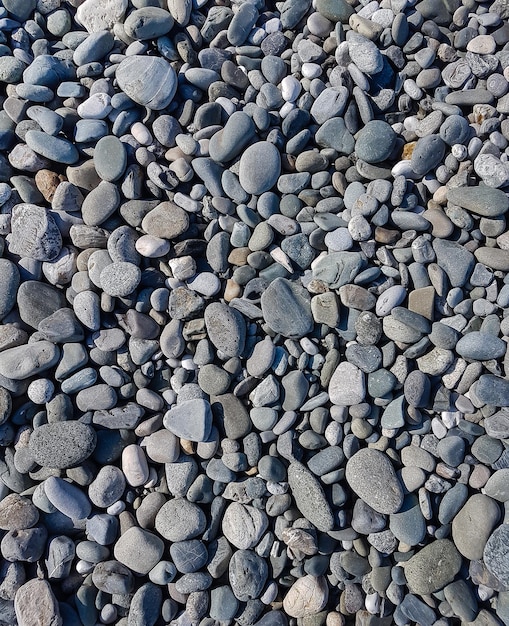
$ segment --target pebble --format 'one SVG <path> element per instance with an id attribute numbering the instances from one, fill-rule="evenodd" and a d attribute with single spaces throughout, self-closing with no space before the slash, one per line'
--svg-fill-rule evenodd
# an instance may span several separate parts
<path id="1" fill-rule="evenodd" d="M 346 478 L 352 490 L 367 504 L 377 512 L 386 514 L 396 513 L 401 509 L 403 502 L 403 491 L 389 458 L 381 451 L 370 449 L 361 449 L 348 460 L 346 467 Z"/>
<path id="2" fill-rule="evenodd" d="M 156 535 L 144 529 L 133 526 L 125 531 L 120 537 L 115 545 L 114 552 L 115 558 L 121 563 L 137 574 L 146 575 L 159 563 L 164 551 L 164 542 Z"/>
<path id="3" fill-rule="evenodd" d="M 503 506 L 507 500 L 509 387 L 505 376 L 508 249 L 507 94 L 505 0 L 458 7 L 435 0 L 349 3 L 344 0 L 287 0 L 277 4 L 134 0 L 4 0 L 0 15 L 0 77 L 6 85 L 0 109 L 0 439 L 3 447 L 0 494 L 2 622 L 12 624 L 192 624 L 208 620 L 263 626 L 309 625 L 376 624 L 506 623 L 508 617 Z"/>

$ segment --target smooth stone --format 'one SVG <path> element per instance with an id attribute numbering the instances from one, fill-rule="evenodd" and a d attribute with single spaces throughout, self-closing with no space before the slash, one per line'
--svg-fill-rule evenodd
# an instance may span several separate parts
<path id="1" fill-rule="evenodd" d="M 268 567 L 266 561 L 251 550 L 237 550 L 232 556 L 229 565 L 229 581 L 234 594 L 242 603 L 259 597 L 266 583 L 268 572 Z"/>
<path id="2" fill-rule="evenodd" d="M 248 147 L 243 153 L 240 160 L 239 169 L 239 180 L 242 187 L 246 192 L 255 195 L 259 195 L 271 189 L 276 183 L 279 177 L 281 170 L 281 159 L 280 154 L 274 144 L 267 142 L 258 142 Z"/>
<path id="3" fill-rule="evenodd" d="M 330 380 L 328 391 L 331 403 L 340 406 L 349 406 L 361 403 L 364 401 L 366 391 L 365 384 L 365 375 L 359 368 L 352 364 L 346 361 L 339 364 L 335 370 Z"/>
<path id="4" fill-rule="evenodd" d="M 344 0 L 317 0 L 316 9 L 322 16 L 334 22 L 348 23 L 349 18 L 354 12 L 353 8 Z"/>
<path id="5" fill-rule="evenodd" d="M 50 626 L 63 626 L 63 621 L 60 613 L 59 604 L 48 581 L 36 578 L 34 578 L 19 586 L 14 597 L 14 609 L 19 626 L 35 626 L 39 624 L 44 624 Z M 33 602 L 36 597 L 37 601 Z"/>
<path id="6" fill-rule="evenodd" d="M 326 579 L 322 576 L 318 577 L 307 575 L 296 580 L 290 588 L 283 600 L 283 608 L 286 614 L 295 618 L 304 618 L 312 616 L 323 610 L 327 603 L 329 594 L 329 590 Z"/>
<path id="7" fill-rule="evenodd" d="M 48 499 L 56 509 L 71 519 L 85 519 L 91 512 L 92 506 L 88 498 L 84 492 L 76 486 L 60 478 L 51 475 L 44 483 L 44 490 Z"/>
<path id="8" fill-rule="evenodd" d="M 208 554 L 206 546 L 202 541 L 193 539 L 191 540 L 173 543 L 170 547 L 170 553 L 172 560 L 175 565 L 178 572 L 185 573 L 192 573 L 201 569 L 208 562 Z"/>
<path id="9" fill-rule="evenodd" d="M 503 407 L 509 406 L 509 380 L 490 374 L 482 374 L 479 378 L 475 386 L 475 395 L 480 401 L 486 404 Z"/>
<path id="10" fill-rule="evenodd" d="M 483 361 L 500 358 L 505 354 L 507 346 L 506 342 L 494 335 L 485 332 L 473 331 L 461 337 L 456 346 L 456 352 L 464 358 L 469 359 Z"/>
<path id="11" fill-rule="evenodd" d="M 411 156 L 411 167 L 414 173 L 419 176 L 423 176 L 435 168 L 443 159 L 445 151 L 445 144 L 439 135 L 428 135 L 417 140 Z"/>
<path id="12" fill-rule="evenodd" d="M 372 508 L 379 513 L 389 514 L 396 513 L 401 509 L 403 502 L 403 491 L 389 458 L 383 453 L 377 450 L 365 448 L 360 450 L 349 459 L 346 466 L 346 479 L 353 491 Z"/>
<path id="13" fill-rule="evenodd" d="M 58 256 L 62 248 L 62 235 L 52 215 L 45 209 L 36 205 L 23 203 L 15 206 L 12 212 L 11 223 L 11 234 L 9 248 L 12 253 L 40 261 L 52 261 Z"/>
<path id="14" fill-rule="evenodd" d="M 17 266 L 11 261 L 2 258 L 0 261 L 0 321 L 11 311 L 15 304 L 17 292 L 20 282 L 20 275 Z"/>
<path id="15" fill-rule="evenodd" d="M 70 165 L 76 163 L 79 159 L 79 154 L 74 145 L 67 140 L 49 135 L 41 131 L 35 130 L 29 130 L 25 136 L 25 140 L 28 146 L 36 153 L 54 162 Z"/>
<path id="16" fill-rule="evenodd" d="M 156 39 L 166 34 L 172 29 L 174 22 L 172 15 L 167 11 L 162 8 L 155 6 L 149 6 L 136 9 L 129 14 L 124 23 L 124 28 L 126 33 L 131 39 L 142 40 Z"/>
<path id="17" fill-rule="evenodd" d="M 261 296 L 261 308 L 265 320 L 272 330 L 288 338 L 297 339 L 303 337 L 313 329 L 313 320 L 308 293 L 302 288 L 284 278 L 279 277 L 272 281 Z"/>
<path id="18" fill-rule="evenodd" d="M 25 380 L 31 377 L 39 374 L 51 368 L 58 362 L 60 355 L 60 349 L 55 345 L 47 341 L 39 341 L 34 343 L 10 348 L 0 352 L 0 374 L 11 380 Z"/>
<path id="19" fill-rule="evenodd" d="M 246 337 L 246 324 L 244 318 L 240 312 L 226 304 L 216 302 L 208 305 L 205 310 L 204 319 L 209 339 L 215 347 L 228 357 L 236 357 L 241 356 L 244 350 Z"/>
<path id="20" fill-rule="evenodd" d="M 390 515 L 389 528 L 398 540 L 410 546 L 415 546 L 423 541 L 426 534 L 426 521 L 420 509 L 418 498 L 414 495 L 407 495 L 404 500 L 400 512 Z"/>
<path id="21" fill-rule="evenodd" d="M 343 118 L 337 117 L 328 120 L 320 126 L 315 135 L 315 141 L 319 146 L 332 148 L 340 154 L 346 155 L 350 155 L 354 150 L 356 143 L 354 138 L 347 128 Z"/>
<path id="22" fill-rule="evenodd" d="M 146 530 L 134 526 L 129 528 L 120 536 L 115 545 L 114 550 L 114 557 L 121 563 L 137 574 L 144 575 L 148 574 L 157 564 L 160 560 L 164 551 L 164 543 L 162 539 L 156 535 Z"/>
<path id="23" fill-rule="evenodd" d="M 483 557 L 484 563 L 489 572 L 499 580 L 505 587 L 509 587 L 509 524 L 503 524 L 494 530 L 484 546 Z"/>
<path id="24" fill-rule="evenodd" d="M 41 54 L 35 58 L 23 73 L 23 82 L 32 85 L 39 85 L 51 88 L 55 88 L 62 82 L 75 79 L 75 70 L 71 63 L 47 54 Z"/>
<path id="25" fill-rule="evenodd" d="M 481 263 L 492 269 L 506 272 L 509 271 L 509 250 L 507 250 L 496 248 L 482 247 L 475 250 L 475 258 Z"/>
<path id="26" fill-rule="evenodd" d="M 189 216 L 182 208 L 171 202 L 162 202 L 150 210 L 144 217 L 141 223 L 141 227 L 146 234 L 165 239 L 171 240 L 186 232 L 189 227 Z"/>
<path id="27" fill-rule="evenodd" d="M 490 498 L 483 494 L 474 494 L 468 500 L 452 521 L 452 536 L 456 546 L 462 555 L 471 560 L 478 560 L 482 559 L 484 547 L 490 535 L 492 530 L 500 518 L 500 510 L 496 503 Z"/>
<path id="28" fill-rule="evenodd" d="M 388 159 L 392 153 L 396 143 L 397 135 L 389 124 L 380 120 L 372 120 L 365 125 L 358 134 L 356 138 L 355 149 L 358 157 L 368 163 L 379 163 Z"/>
<path id="29" fill-rule="evenodd" d="M 462 561 L 461 556 L 452 542 L 447 539 L 438 539 L 427 545 L 408 560 L 405 564 L 404 569 L 408 587 L 411 592 L 423 595 L 427 595 L 439 590 L 452 581 L 461 568 Z"/>
<path id="30" fill-rule="evenodd" d="M 242 504 L 238 502 L 233 502 L 227 506 L 224 513 L 222 523 L 222 528 L 224 535 L 228 540 L 232 544 L 237 548 L 243 550 L 247 550 L 257 545 L 268 526 L 268 519 L 264 512 L 249 505 Z"/>
<path id="31" fill-rule="evenodd" d="M 120 469 L 112 465 L 108 465 L 101 468 L 94 479 L 90 484 L 88 488 L 88 495 L 92 503 L 99 508 L 107 508 L 119 500 L 123 494 L 126 486 L 125 477 Z"/>
<path id="32" fill-rule="evenodd" d="M 210 403 L 202 399 L 197 398 L 184 401 L 171 409 L 165 414 L 163 422 L 164 426 L 178 437 L 191 441 L 200 442 L 207 441 L 211 431 L 212 425 L 212 413 Z"/>
<path id="33" fill-rule="evenodd" d="M 94 153 L 94 166 L 101 179 L 109 182 L 113 182 L 119 179 L 123 174 L 125 170 L 127 162 L 127 154 L 123 143 L 117 137 L 109 135 L 100 139 L 95 146 Z"/>
<path id="34" fill-rule="evenodd" d="M 163 601 L 163 593 L 159 586 L 150 582 L 146 582 L 140 587 L 136 591 L 130 602 L 129 613 L 129 626 L 142 626 L 155 624 L 161 612 Z"/>
<path id="35" fill-rule="evenodd" d="M 29 441 L 29 447 L 35 461 L 43 467 L 65 469 L 78 466 L 92 454 L 96 446 L 97 438 L 93 428 L 74 420 L 70 420 L 41 425 L 34 430 Z"/>
<path id="36" fill-rule="evenodd" d="M 296 505 L 305 518 L 310 522 L 318 529 L 323 532 L 327 532 L 334 527 L 334 517 L 329 503 L 319 482 L 313 474 L 306 467 L 301 464 L 293 461 L 288 468 L 288 480 Z"/>
<path id="37" fill-rule="evenodd" d="M 175 72 L 169 63 L 160 57 L 155 57 L 133 55 L 126 58 L 119 64 L 115 75 L 121 90 L 135 102 L 152 110 L 161 110 L 166 108 L 174 98 L 177 87 L 177 80 Z"/>
<path id="38" fill-rule="evenodd" d="M 437 258 L 438 265 L 444 270 L 448 277 L 452 287 L 462 287 L 467 281 L 471 274 L 475 264 L 475 259 L 473 254 L 458 243 L 441 239 L 435 239 L 432 244 Z"/>
<path id="39" fill-rule="evenodd" d="M 189 540 L 203 533 L 206 527 L 207 521 L 204 513 L 198 505 L 190 502 L 184 498 L 174 498 L 163 505 L 159 510 L 155 519 L 155 528 L 160 535 L 165 539 L 174 542 Z"/>
<path id="40" fill-rule="evenodd" d="M 509 474 L 509 468 L 503 468 L 496 471 L 490 477 L 484 487 L 484 494 L 499 502 L 506 502 L 509 498 L 508 482 Z"/>
<path id="41" fill-rule="evenodd" d="M 447 194 L 447 199 L 450 203 L 461 207 L 478 215 L 485 217 L 496 217 L 505 214 L 509 208 L 509 198 L 506 193 L 500 190 L 486 186 L 477 186 L 473 187 L 459 187 L 448 189 Z"/>
<path id="42" fill-rule="evenodd" d="M 211 137 L 209 145 L 209 154 L 212 159 L 220 163 L 225 163 L 230 161 L 242 152 L 244 148 L 248 145 L 255 133 L 255 125 L 251 117 L 241 111 L 235 111 L 228 119 L 223 129 L 220 130 Z"/>

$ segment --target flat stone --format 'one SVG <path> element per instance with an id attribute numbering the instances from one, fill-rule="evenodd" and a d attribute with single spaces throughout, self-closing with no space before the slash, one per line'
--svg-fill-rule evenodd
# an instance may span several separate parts
<path id="1" fill-rule="evenodd" d="M 208 562 L 208 554 L 206 544 L 199 540 L 194 539 L 190 540 L 173 543 L 170 547 L 170 554 L 178 572 L 185 573 L 192 573 L 200 570 Z"/>
<path id="2" fill-rule="evenodd" d="M 390 125 L 380 120 L 372 120 L 365 125 L 358 134 L 356 139 L 355 150 L 359 158 L 369 163 L 379 163 L 388 159 L 394 150 L 397 138 L 396 134 Z"/>
<path id="3" fill-rule="evenodd" d="M 171 409 L 165 414 L 163 422 L 164 426 L 178 437 L 191 441 L 200 442 L 207 441 L 211 431 L 212 425 L 212 413 L 210 403 L 205 400 L 196 398 L 184 401 Z"/>
<path id="4" fill-rule="evenodd" d="M 483 555 L 484 563 L 489 572 L 495 576 L 505 587 L 509 587 L 509 524 L 503 524 L 493 531 L 485 545 Z"/>
<path id="5" fill-rule="evenodd" d="M 505 272 L 509 271 L 509 250 L 497 248 L 482 247 L 475 250 L 475 258 L 481 263 L 491 269 Z"/>
<path id="6" fill-rule="evenodd" d="M 94 153 L 94 166 L 98 174 L 103 181 L 113 182 L 119 179 L 123 174 L 125 170 L 127 162 L 127 154 L 123 143 L 117 137 L 109 135 L 100 139 L 95 146 Z"/>
<path id="7" fill-rule="evenodd" d="M 442 269 L 446 272 L 452 287 L 462 287 L 470 276 L 475 264 L 475 259 L 472 253 L 456 242 L 449 241 L 442 239 L 435 239 L 432 244 L 437 258 L 437 262 Z"/>
<path id="8" fill-rule="evenodd" d="M 296 618 L 303 618 L 315 615 L 321 611 L 325 606 L 328 600 L 328 587 L 326 579 L 322 576 L 318 577 L 307 575 L 296 580 L 290 588 L 283 600 L 283 607 L 285 612 L 290 616 Z"/>
<path id="9" fill-rule="evenodd" d="M 177 80 L 175 72 L 169 63 L 161 57 L 132 55 L 121 61 L 116 71 L 116 79 L 121 90 L 135 102 L 152 110 L 163 110 L 171 103 L 176 92 Z"/>
<path id="10" fill-rule="evenodd" d="M 189 227 L 189 216 L 184 210 L 172 202 L 161 202 L 146 214 L 141 223 L 142 229 L 148 234 L 160 238 L 172 240 L 185 232 Z"/>
<path id="11" fill-rule="evenodd" d="M 39 341 L 34 343 L 7 349 L 0 353 L 0 374 L 13 380 L 24 380 L 41 373 L 51 368 L 58 362 L 60 355 L 60 350 L 56 345 L 46 341 Z"/>
<path id="12" fill-rule="evenodd" d="M 330 505 L 318 480 L 306 467 L 301 464 L 293 461 L 288 468 L 288 480 L 296 505 L 304 517 L 309 521 L 319 530 L 326 533 L 334 527 L 334 518 Z"/>
<path id="13" fill-rule="evenodd" d="M 346 479 L 354 493 L 367 503 L 371 508 L 380 513 L 389 514 L 396 513 L 400 510 L 403 503 L 403 491 L 389 458 L 383 453 L 377 450 L 365 448 L 353 455 L 348 461 L 346 467 Z"/>
<path id="14" fill-rule="evenodd" d="M 281 334 L 285 337 L 295 339 L 303 337 L 313 329 L 313 318 L 308 294 L 303 288 L 283 278 L 277 278 L 269 284 L 266 290 L 262 293 L 261 302 L 262 313 L 267 324 L 276 332 Z"/>
<path id="15" fill-rule="evenodd" d="M 461 207 L 478 215 L 485 217 L 496 217 L 505 214 L 509 208 L 509 198 L 506 193 L 498 189 L 486 186 L 477 186 L 473 187 L 458 187 L 449 189 L 447 193 L 447 198 L 450 203 Z"/>
<path id="16" fill-rule="evenodd" d="M 503 407 L 509 406 L 509 380 L 490 374 L 484 374 L 479 377 L 475 387 L 475 394 L 478 399 L 486 404 Z"/>
<path id="17" fill-rule="evenodd" d="M 164 551 L 164 543 L 160 537 L 144 529 L 134 526 L 129 528 L 120 536 L 115 545 L 114 550 L 114 555 L 117 560 L 134 572 L 141 575 L 146 575 L 160 560 Z"/>
<path id="18" fill-rule="evenodd" d="M 92 573 L 92 580 L 96 588 L 109 594 L 126 595 L 133 591 L 135 583 L 134 577 L 131 571 L 125 566 L 115 560 L 101 562 L 96 565 Z"/>
<path id="19" fill-rule="evenodd" d="M 88 488 L 88 495 L 92 503 L 99 508 L 107 508 L 119 500 L 123 494 L 126 486 L 125 476 L 120 469 L 112 465 L 106 465 L 101 468 L 94 479 L 90 484 Z"/>
<path id="20" fill-rule="evenodd" d="M 456 350 L 463 358 L 482 361 L 500 358 L 505 354 L 507 345 L 503 340 L 492 334 L 477 331 L 473 331 L 461 337 L 456 346 Z"/>
<path id="21" fill-rule="evenodd" d="M 411 592 L 422 595 L 426 595 L 439 590 L 452 581 L 461 568 L 462 560 L 460 555 L 453 543 L 447 539 L 440 539 L 434 541 L 423 548 L 407 561 L 404 568 L 408 587 Z"/>
<path id="22" fill-rule="evenodd" d="M 74 520 L 85 519 L 91 512 L 92 506 L 86 494 L 76 486 L 60 478 L 51 475 L 44 483 L 44 490 L 48 499 L 56 509 L 68 517 Z"/>
<path id="23" fill-rule="evenodd" d="M 37 626 L 43 624 L 49 626 L 63 626 L 63 621 L 60 613 L 58 601 L 53 593 L 51 585 L 48 581 L 34 578 L 21 585 L 17 591 L 14 600 L 14 609 L 19 626 Z M 34 602 L 34 598 L 37 598 L 37 602 Z"/>
<path id="24" fill-rule="evenodd" d="M 28 257 L 40 261 L 52 261 L 58 256 L 62 248 L 62 237 L 57 225 L 51 214 L 44 208 L 31 204 L 18 204 L 13 208 L 11 222 L 11 235 L 9 248 L 11 252 L 23 257 Z"/>
<path id="25" fill-rule="evenodd" d="M 90 33 L 113 28 L 114 24 L 122 21 L 128 5 L 127 0 L 84 0 L 86 1 L 78 6 L 77 15 L 78 20 Z"/>
<path id="26" fill-rule="evenodd" d="M 36 153 L 54 162 L 70 165 L 76 163 L 79 159 L 79 153 L 75 146 L 67 140 L 47 134 L 42 131 L 34 130 L 29 130 L 25 136 L 25 140 L 28 146 Z"/>
<path id="27" fill-rule="evenodd" d="M 43 467 L 65 469 L 78 466 L 92 454 L 95 448 L 97 440 L 95 430 L 87 425 L 74 420 L 41 425 L 34 430 L 29 441 L 29 446 L 35 461 Z"/>
<path id="28" fill-rule="evenodd" d="M 365 375 L 358 367 L 348 362 L 343 362 L 338 365 L 331 378 L 328 390 L 329 396 L 332 403 L 339 406 L 349 406 L 358 404 L 364 401 L 366 391 L 365 386 Z"/>

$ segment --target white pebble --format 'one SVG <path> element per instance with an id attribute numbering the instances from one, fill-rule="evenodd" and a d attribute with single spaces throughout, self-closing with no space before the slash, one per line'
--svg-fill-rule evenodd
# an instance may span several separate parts
<path id="1" fill-rule="evenodd" d="M 462 144 L 454 144 L 451 149 L 452 154 L 457 160 L 462 161 L 467 157 L 468 153 L 467 147 Z"/>
<path id="2" fill-rule="evenodd" d="M 210 297 L 218 293 L 221 287 L 220 279 L 214 274 L 210 272 L 201 272 L 188 281 L 188 285 L 192 290 L 205 296 Z"/>
<path id="3" fill-rule="evenodd" d="M 321 66 L 319 64 L 307 62 L 308 63 L 303 63 L 301 70 L 302 76 L 305 78 L 312 79 L 316 78 L 320 76 L 322 72 Z"/>
<path id="4" fill-rule="evenodd" d="M 129 485 L 133 487 L 139 487 L 145 485 L 149 478 L 149 468 L 145 454 L 142 448 L 138 445 L 134 444 L 130 444 L 122 451 L 122 470 Z"/>
<path id="5" fill-rule="evenodd" d="M 38 379 L 31 382 L 27 390 L 27 394 L 29 399 L 36 404 L 40 404 L 41 405 L 47 403 L 53 396 L 55 388 L 51 380 L 47 379 Z"/>
<path id="6" fill-rule="evenodd" d="M 143 235 L 136 241 L 135 246 L 136 250 L 143 256 L 147 258 L 158 258 L 167 254 L 171 248 L 169 241 L 150 235 Z"/>
<path id="7" fill-rule="evenodd" d="M 132 125 L 131 129 L 131 133 L 138 143 L 144 146 L 147 146 L 153 143 L 153 138 L 150 132 L 144 124 L 140 122 L 137 122 Z"/>
<path id="8" fill-rule="evenodd" d="M 296 107 L 295 103 L 291 102 L 285 102 L 279 111 L 279 116 L 280 114 L 281 119 L 284 119 L 292 110 L 296 108 Z"/>
<path id="9" fill-rule="evenodd" d="M 95 564 L 83 560 L 79 560 L 76 565 L 76 571 L 78 574 L 87 575 L 93 571 L 95 567 Z"/>
<path id="10" fill-rule="evenodd" d="M 77 112 L 80 117 L 84 119 L 103 119 L 112 111 L 111 98 L 107 93 L 95 93 L 77 107 Z"/>
<path id="11" fill-rule="evenodd" d="M 280 19 L 276 17 L 277 18 L 272 18 L 268 20 L 265 23 L 263 27 L 268 35 L 269 34 L 282 30 L 282 26 L 281 21 Z"/>
<path id="12" fill-rule="evenodd" d="M 217 103 L 224 109 L 226 113 L 230 116 L 236 111 L 236 105 L 229 99 L 225 97 L 221 96 L 222 97 L 218 97 L 215 101 Z"/>
<path id="13" fill-rule="evenodd" d="M 447 429 L 443 423 L 439 418 L 436 417 L 432 419 L 431 426 L 434 435 L 439 439 L 443 439 L 447 434 Z"/>
<path id="14" fill-rule="evenodd" d="M 370 614 L 375 615 L 379 612 L 380 606 L 380 596 L 376 593 L 367 594 L 365 600 L 365 605 L 366 609 Z"/>
<path id="15" fill-rule="evenodd" d="M 301 89 L 301 85 L 299 81 L 293 76 L 286 76 L 281 83 L 281 91 L 283 99 L 288 102 L 294 102 L 298 97 L 300 93 Z"/>

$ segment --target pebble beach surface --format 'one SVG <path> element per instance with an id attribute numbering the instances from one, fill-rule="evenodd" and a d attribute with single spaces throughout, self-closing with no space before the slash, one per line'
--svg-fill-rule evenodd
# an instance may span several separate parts
<path id="1" fill-rule="evenodd" d="M 509 2 L 499 0 L 0 0 L 0 626 L 206 626 L 237 624 L 241 626 L 496 626 L 509 624 L 509 227 Z"/>

